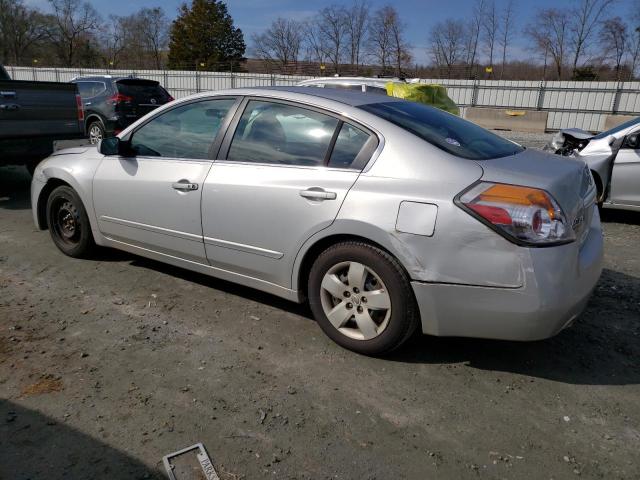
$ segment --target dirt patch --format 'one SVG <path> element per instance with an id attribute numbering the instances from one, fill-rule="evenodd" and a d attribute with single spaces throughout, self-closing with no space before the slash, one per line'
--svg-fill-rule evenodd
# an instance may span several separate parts
<path id="1" fill-rule="evenodd" d="M 56 392 L 60 392 L 64 389 L 63 384 L 61 380 L 57 378 L 48 377 L 42 379 L 37 382 L 24 387 L 21 391 L 21 396 L 30 396 L 39 395 Z"/>

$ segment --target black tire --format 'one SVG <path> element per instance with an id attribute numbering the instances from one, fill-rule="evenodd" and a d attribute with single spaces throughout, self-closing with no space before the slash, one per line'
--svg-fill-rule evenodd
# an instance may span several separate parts
<path id="1" fill-rule="evenodd" d="M 105 129 L 101 121 L 97 120 L 92 120 L 89 124 L 87 128 L 87 135 L 89 138 L 91 144 L 97 144 L 99 140 L 104 139 L 105 137 Z"/>
<path id="2" fill-rule="evenodd" d="M 51 192 L 47 200 L 46 211 L 47 225 L 54 243 L 64 254 L 76 258 L 85 258 L 91 255 L 96 248 L 87 214 L 80 198 L 73 188 L 64 185 L 56 188 Z"/>
<path id="3" fill-rule="evenodd" d="M 332 246 L 321 253 L 315 261 L 310 271 L 308 285 L 308 296 L 311 309 L 319 325 L 330 338 L 345 348 L 365 355 L 379 355 L 391 352 L 399 347 L 414 334 L 419 324 L 419 313 L 408 276 L 398 261 L 390 254 L 365 242 L 353 241 L 345 241 Z M 323 296 L 322 281 L 329 270 L 346 262 L 357 262 L 374 271 L 386 287 L 390 299 L 391 311 L 385 328 L 376 336 L 370 339 L 356 339 L 344 334 L 330 322 L 323 308 Z M 366 303 L 357 304 L 366 307 Z M 359 292 L 363 297 L 366 292 Z"/>

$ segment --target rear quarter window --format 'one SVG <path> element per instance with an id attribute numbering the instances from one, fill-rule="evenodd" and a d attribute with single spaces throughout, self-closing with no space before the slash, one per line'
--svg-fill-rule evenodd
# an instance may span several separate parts
<path id="1" fill-rule="evenodd" d="M 432 107 L 409 101 L 395 101 L 369 104 L 358 106 L 363 110 L 382 118 L 398 126 L 437 147 L 451 154 L 462 158 L 474 160 L 485 160 L 509 156 L 519 153 L 524 150 L 521 146 L 503 138 L 473 123 L 454 115 Z"/>

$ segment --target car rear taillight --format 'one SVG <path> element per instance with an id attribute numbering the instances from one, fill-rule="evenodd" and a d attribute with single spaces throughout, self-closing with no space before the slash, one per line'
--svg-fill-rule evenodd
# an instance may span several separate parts
<path id="1" fill-rule="evenodd" d="M 566 217 L 561 208 L 549 193 L 540 189 L 522 186 L 485 182 L 479 182 L 460 195 L 457 202 L 463 209 L 508 239 L 516 243 L 537 246 L 549 245 L 569 242 L 575 239 L 573 229 L 567 224 Z"/>
<path id="2" fill-rule="evenodd" d="M 109 100 L 113 102 L 115 104 L 124 103 L 133 101 L 133 97 L 127 96 L 120 93 L 117 93 L 109 98 Z"/>
<path id="3" fill-rule="evenodd" d="M 174 97 L 173 97 L 170 95 L 166 96 L 168 97 L 167 103 L 170 102 L 171 102 L 175 100 Z"/>
<path id="4" fill-rule="evenodd" d="M 83 122 L 84 120 L 84 112 L 82 100 L 80 95 L 76 93 L 75 98 L 76 96 L 77 113 L 77 117 L 79 122 Z"/>

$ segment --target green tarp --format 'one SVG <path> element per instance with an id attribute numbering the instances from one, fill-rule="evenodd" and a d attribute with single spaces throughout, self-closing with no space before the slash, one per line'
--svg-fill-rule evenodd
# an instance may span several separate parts
<path id="1" fill-rule="evenodd" d="M 386 84 L 387 95 L 425 104 L 432 106 L 459 116 L 459 109 L 453 101 L 448 97 L 446 88 L 444 86 L 435 84 L 410 84 L 390 82 Z"/>

